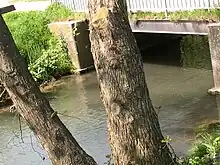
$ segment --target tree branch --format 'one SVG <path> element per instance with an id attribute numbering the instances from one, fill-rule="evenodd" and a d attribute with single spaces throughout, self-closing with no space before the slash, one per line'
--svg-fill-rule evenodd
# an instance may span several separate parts
<path id="1" fill-rule="evenodd" d="M 18 115 L 19 125 L 20 134 L 22 143 L 24 143 L 23 136 L 22 128 L 21 123 L 21 117 L 22 116 Z"/>
<path id="2" fill-rule="evenodd" d="M 0 100 L 1 98 L 5 92 L 6 90 L 5 88 L 2 93 L 0 95 Z"/>

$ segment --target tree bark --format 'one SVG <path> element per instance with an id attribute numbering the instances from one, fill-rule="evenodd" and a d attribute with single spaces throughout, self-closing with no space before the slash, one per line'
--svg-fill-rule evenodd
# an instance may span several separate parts
<path id="1" fill-rule="evenodd" d="M 97 73 L 101 94 L 101 99 L 107 112 L 107 121 L 109 140 L 115 165 L 170 165 L 175 163 L 169 150 L 166 143 L 162 143 L 163 137 L 161 132 L 157 114 L 155 112 L 150 99 L 148 89 L 145 81 L 145 77 L 143 69 L 143 65 L 140 52 L 130 27 L 127 12 L 122 0 L 90 0 L 89 3 L 90 37 L 93 56 Z"/>
<path id="2" fill-rule="evenodd" d="M 28 70 L 28 67 L 24 60 L 20 55 L 15 45 L 12 37 L 1 15 L 0 17 L 0 81 L 4 86 L 8 92 L 11 98 L 14 103 L 16 108 L 20 114 L 25 120 L 29 127 L 34 133 L 37 137 L 39 141 L 48 154 L 53 164 L 54 165 L 97 165 L 93 158 L 88 155 L 80 146 L 65 126 L 60 120 L 56 112 L 54 112 L 46 98 L 43 96 Z"/>

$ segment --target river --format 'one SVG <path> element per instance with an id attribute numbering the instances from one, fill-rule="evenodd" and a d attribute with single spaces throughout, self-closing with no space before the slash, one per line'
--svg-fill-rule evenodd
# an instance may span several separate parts
<path id="1" fill-rule="evenodd" d="M 215 97 L 207 95 L 207 90 L 213 86 L 212 75 L 211 71 L 199 69 L 186 69 L 178 67 L 164 65 L 150 64 L 144 63 L 144 69 L 146 74 L 146 78 L 154 106 L 161 106 L 158 113 L 161 126 L 164 135 L 169 135 L 172 139 L 172 145 L 178 155 L 186 154 L 193 139 L 194 130 L 197 125 L 206 122 L 210 122 L 219 118 L 218 101 Z M 62 120 L 77 140 L 87 153 L 94 157 L 98 164 L 103 165 L 106 160 L 105 155 L 110 154 L 110 151 L 107 140 L 106 123 L 106 116 L 105 111 L 99 97 L 99 91 L 95 71 L 81 76 L 72 76 L 66 77 L 56 83 L 61 84 L 49 94 L 51 104 L 54 109 L 65 115 L 60 115 Z M 22 124 L 23 143 L 22 142 L 19 129 L 18 119 L 10 114 L 0 114 L 0 165 L 49 165 L 50 163 L 45 153 L 41 148 L 34 137 L 25 124 Z M 46 156 L 45 160 L 41 159 Z"/>

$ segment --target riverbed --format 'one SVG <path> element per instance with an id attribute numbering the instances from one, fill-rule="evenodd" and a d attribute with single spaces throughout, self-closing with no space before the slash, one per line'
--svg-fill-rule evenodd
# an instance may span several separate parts
<path id="1" fill-rule="evenodd" d="M 145 63 L 144 67 L 146 78 L 152 101 L 155 107 L 162 107 L 158 110 L 159 119 L 164 136 L 169 135 L 172 140 L 172 145 L 177 155 L 182 155 L 186 154 L 194 137 L 194 131 L 197 125 L 219 119 L 219 102 L 217 98 L 213 96 L 209 96 L 207 92 L 213 85 L 212 73 L 210 70 L 183 68 L 172 66 Z M 59 116 L 79 143 L 86 151 L 89 154 L 94 157 L 98 164 L 102 165 L 108 160 L 104 157 L 111 153 L 108 145 L 106 127 L 106 116 L 105 111 L 99 97 L 99 90 L 97 82 L 96 73 L 92 72 L 81 76 L 69 76 L 64 78 L 58 82 L 60 84 L 58 88 L 54 88 L 48 95 L 51 104 L 53 108 L 63 114 Z M 21 139 L 21 134 L 19 130 L 19 124 L 18 119 L 9 113 L 0 114 L 0 165 L 49 165 L 50 163 L 46 155 L 26 125 L 22 122 L 22 135 L 23 139 Z"/>

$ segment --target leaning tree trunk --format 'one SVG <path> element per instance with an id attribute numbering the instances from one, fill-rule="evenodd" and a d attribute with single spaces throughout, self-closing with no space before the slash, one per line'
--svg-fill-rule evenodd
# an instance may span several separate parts
<path id="1" fill-rule="evenodd" d="M 86 154 L 65 126 L 60 120 L 55 111 L 54 112 L 46 98 L 42 95 L 38 87 L 34 81 L 32 77 L 27 68 L 28 68 L 24 60 L 20 55 L 16 47 L 9 31 L 1 15 L 0 18 L 0 81 L 4 86 L 7 90 L 11 98 L 14 103 L 16 108 L 20 114 L 25 120 L 29 127 L 35 134 L 52 161 L 53 165 L 97 165 L 93 158 Z"/>
<path id="2" fill-rule="evenodd" d="M 175 163 L 172 158 L 171 154 L 166 144 L 162 143 L 163 138 L 158 121 L 157 113 L 156 115 L 150 99 L 148 89 L 146 84 L 140 52 L 130 27 L 126 9 L 123 3 L 123 0 L 90 0 L 89 2 L 90 38 L 92 46 L 92 51 L 98 78 L 101 92 L 101 98 L 107 112 L 108 118 L 107 120 L 109 140 L 115 165 L 170 165 Z"/>

